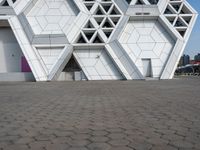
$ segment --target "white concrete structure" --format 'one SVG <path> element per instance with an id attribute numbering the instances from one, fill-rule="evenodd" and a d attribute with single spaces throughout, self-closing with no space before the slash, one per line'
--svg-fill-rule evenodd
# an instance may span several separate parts
<path id="1" fill-rule="evenodd" d="M 0 81 L 12 80 L 30 80 L 43 81 L 66 80 L 128 80 L 153 78 L 154 79 L 171 79 L 188 40 L 197 17 L 196 11 L 190 6 L 186 0 L 0 0 Z"/>

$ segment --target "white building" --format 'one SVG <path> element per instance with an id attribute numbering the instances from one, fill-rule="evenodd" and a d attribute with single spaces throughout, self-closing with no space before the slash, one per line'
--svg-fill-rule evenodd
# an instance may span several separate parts
<path id="1" fill-rule="evenodd" d="M 0 0 L 0 81 L 26 81 L 35 79 L 37 81 L 70 80 L 128 80 L 152 78 L 159 79 L 171 79 L 188 40 L 197 17 L 196 11 L 190 6 L 186 0 Z"/>

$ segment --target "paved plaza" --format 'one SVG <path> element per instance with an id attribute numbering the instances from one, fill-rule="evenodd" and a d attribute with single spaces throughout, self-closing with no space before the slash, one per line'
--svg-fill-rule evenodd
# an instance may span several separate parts
<path id="1" fill-rule="evenodd" d="M 181 78 L 172 80 L 158 81 L 106 81 L 76 82 L 60 82 L 30 83 L 18 82 L 0 83 L 0 150 L 193 150 L 200 150 L 200 78 Z"/>

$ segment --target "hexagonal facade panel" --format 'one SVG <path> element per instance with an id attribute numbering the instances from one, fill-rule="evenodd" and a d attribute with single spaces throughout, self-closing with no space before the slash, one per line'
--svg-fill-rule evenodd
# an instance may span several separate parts
<path id="1" fill-rule="evenodd" d="M 1 54 L 6 53 L 6 55 L 0 55 L 0 60 L 2 60 L 0 67 L 0 80 L 21 80 L 51 81 L 58 80 L 120 80 L 149 79 L 170 79 L 172 78 L 180 58 L 189 38 L 198 15 L 196 11 L 184 0 L 25 0 L 0 0 L 0 13 L 4 14 L 0 16 L 0 35 L 8 35 L 8 38 L 1 36 L 0 40 L 5 42 L 3 47 L 0 51 Z M 11 68 L 18 68 L 17 71 L 7 68 L 9 66 L 14 66 Z M 19 50 L 12 50 L 16 44 Z"/>
<path id="2" fill-rule="evenodd" d="M 62 34 L 63 32 L 63 28 L 70 28 L 68 27 L 72 24 L 78 13 L 78 12 L 75 8 L 74 10 L 74 6 L 73 2 L 64 0 L 55 1 L 49 0 L 38 0 L 36 3 L 27 15 L 26 17 L 27 17 L 29 23 L 32 28 L 34 33 L 37 34 Z"/>
<path id="3" fill-rule="evenodd" d="M 124 78 L 122 76 L 112 61 L 109 57 L 105 49 L 100 49 L 90 48 L 89 50 L 87 49 L 76 50 L 74 51 L 74 55 L 80 66 L 81 67 L 88 78 L 90 80 L 119 80 Z"/>
<path id="4" fill-rule="evenodd" d="M 160 77 L 161 72 L 163 69 L 170 54 L 174 47 L 175 43 L 173 39 L 167 32 L 160 23 L 156 20 L 149 20 L 145 21 L 144 20 L 140 21 L 130 21 L 125 28 L 119 40 L 119 41 L 125 50 L 126 52 L 139 69 L 141 73 L 145 76 L 145 72 L 143 64 L 143 60 L 150 59 L 152 68 L 151 69 L 152 73 L 152 77 L 157 78 L 155 77 Z"/>

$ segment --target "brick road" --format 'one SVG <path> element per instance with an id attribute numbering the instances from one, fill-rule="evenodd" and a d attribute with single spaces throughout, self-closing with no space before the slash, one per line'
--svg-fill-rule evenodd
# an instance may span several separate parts
<path id="1" fill-rule="evenodd" d="M 193 150 L 200 150 L 200 78 L 187 79 L 187 78 L 178 79 L 163 81 L 133 81 L 73 82 L 23 83 L 24 82 L 14 83 L 0 83 L 0 149 L 3 150 L 94 150 Z"/>

